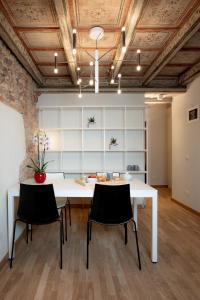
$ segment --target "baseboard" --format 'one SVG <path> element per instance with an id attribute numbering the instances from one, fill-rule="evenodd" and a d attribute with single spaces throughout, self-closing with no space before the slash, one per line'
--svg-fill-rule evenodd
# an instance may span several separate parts
<path id="1" fill-rule="evenodd" d="M 152 187 L 157 188 L 168 188 L 168 185 L 151 185 Z"/>
<path id="2" fill-rule="evenodd" d="M 0 264 L 0 270 L 7 262 L 8 264 L 8 251 L 7 254 L 1 259 Z M 20 241 L 21 241 L 25 234 L 25 228 L 18 238 L 15 243 L 16 245 L 17 246 Z"/>
<path id="3" fill-rule="evenodd" d="M 172 201 L 181 206 L 187 210 L 198 216 L 200 216 L 200 212 L 199 212 L 188 206 L 180 202 L 173 198 L 171 198 Z"/>

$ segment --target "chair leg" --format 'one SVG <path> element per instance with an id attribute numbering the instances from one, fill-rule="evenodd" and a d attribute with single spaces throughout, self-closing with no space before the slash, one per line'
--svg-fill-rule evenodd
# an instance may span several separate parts
<path id="1" fill-rule="evenodd" d="M 67 199 L 68 207 L 69 211 L 69 215 L 70 227 L 71 225 L 71 204 L 68 198 Z"/>
<path id="2" fill-rule="evenodd" d="M 63 237 L 63 220 L 61 215 L 60 226 L 60 269 L 62 269 L 62 251 Z"/>
<path id="3" fill-rule="evenodd" d="M 64 209 L 65 213 L 65 239 L 67 242 L 67 218 L 66 205 Z"/>
<path id="4" fill-rule="evenodd" d="M 30 239 L 32 242 L 32 224 L 29 226 L 31 226 L 31 230 Z"/>
<path id="5" fill-rule="evenodd" d="M 137 252 L 139 265 L 139 269 L 141 270 L 141 267 L 140 254 L 138 240 L 137 231 L 136 224 L 134 220 L 132 220 L 134 224 L 135 232 L 136 244 L 137 248 Z"/>
<path id="6" fill-rule="evenodd" d="M 13 232 L 12 247 L 11 253 L 10 264 L 10 270 L 12 267 L 13 256 L 14 246 L 15 236 L 16 226 L 16 222 L 19 220 L 15 220 L 14 225 Z"/>
<path id="7" fill-rule="evenodd" d="M 128 241 L 127 230 L 127 223 L 124 224 L 125 234 L 125 245 L 126 245 Z"/>
<path id="8" fill-rule="evenodd" d="M 91 241 L 92 233 L 92 222 L 90 222 L 89 231 L 89 241 Z"/>
<path id="9" fill-rule="evenodd" d="M 90 223 L 91 223 L 88 219 L 87 226 L 87 262 L 86 267 L 88 270 L 89 266 L 89 245 L 90 231 L 90 225 L 91 227 Z"/>
<path id="10" fill-rule="evenodd" d="M 29 232 L 29 224 L 27 222 L 26 227 L 26 242 L 28 245 Z"/>

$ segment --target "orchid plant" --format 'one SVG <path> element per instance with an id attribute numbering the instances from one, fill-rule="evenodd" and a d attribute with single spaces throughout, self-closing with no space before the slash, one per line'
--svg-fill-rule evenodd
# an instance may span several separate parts
<path id="1" fill-rule="evenodd" d="M 49 138 L 43 130 L 39 130 L 33 139 L 33 143 L 34 143 L 37 150 L 37 158 L 35 162 L 31 157 L 31 161 L 32 163 L 31 165 L 27 165 L 27 167 L 33 169 L 35 173 L 44 173 L 46 169 L 49 162 L 45 162 L 45 155 L 47 150 L 49 150 Z"/>

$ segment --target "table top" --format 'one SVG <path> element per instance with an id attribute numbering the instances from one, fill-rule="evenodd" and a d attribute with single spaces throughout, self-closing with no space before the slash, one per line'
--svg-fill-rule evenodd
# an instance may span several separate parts
<path id="1" fill-rule="evenodd" d="M 48 184 L 53 183 L 55 196 L 58 197 L 93 197 L 94 188 L 95 184 L 91 184 L 86 186 L 81 185 L 78 183 L 73 179 L 64 179 L 60 180 L 49 181 L 47 179 L 44 184 Z M 123 181 L 122 185 L 123 184 L 130 184 L 130 191 L 131 197 L 152 197 L 157 196 L 157 190 L 149 185 L 137 179 L 133 179 L 132 181 Z M 8 191 L 8 196 L 19 196 L 19 190 L 20 184 L 18 183 L 11 187 Z M 29 179 L 27 180 L 22 183 L 29 184 L 38 184 L 36 183 L 35 183 L 34 179 Z"/>

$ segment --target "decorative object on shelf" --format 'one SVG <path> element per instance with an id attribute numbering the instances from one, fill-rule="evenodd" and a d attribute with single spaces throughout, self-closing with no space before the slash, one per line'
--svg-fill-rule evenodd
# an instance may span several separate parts
<path id="1" fill-rule="evenodd" d="M 127 171 L 139 171 L 140 170 L 139 165 L 128 165 L 127 167 Z"/>
<path id="2" fill-rule="evenodd" d="M 89 129 L 90 125 L 94 125 L 96 123 L 94 115 L 93 117 L 89 117 L 88 120 L 88 124 L 87 125 Z"/>
<path id="3" fill-rule="evenodd" d="M 35 161 L 31 158 L 32 165 L 27 165 L 27 167 L 33 169 L 33 170 L 35 173 L 34 177 L 36 182 L 38 183 L 42 183 L 45 181 L 46 177 L 46 173 L 45 173 L 47 166 L 49 162 L 45 162 L 45 158 L 46 150 L 49 150 L 49 139 L 46 134 L 43 130 L 39 130 L 35 136 L 34 137 L 33 141 L 37 149 L 37 158 Z"/>
<path id="4" fill-rule="evenodd" d="M 110 149 L 112 149 L 112 146 L 117 146 L 118 145 L 117 140 L 117 139 L 113 137 L 110 139 L 109 148 Z"/>

